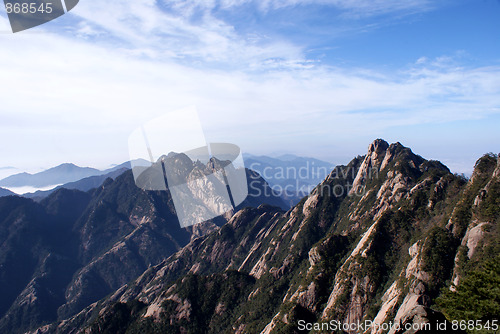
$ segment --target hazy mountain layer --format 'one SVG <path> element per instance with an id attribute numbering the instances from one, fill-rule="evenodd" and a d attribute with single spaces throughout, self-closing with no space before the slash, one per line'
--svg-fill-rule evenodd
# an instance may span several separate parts
<path id="1" fill-rule="evenodd" d="M 100 174 L 102 172 L 96 169 L 79 167 L 73 164 L 66 163 L 36 174 L 24 173 L 16 174 L 0 180 L 0 186 L 9 187 L 15 187 L 30 186 L 38 188 L 53 185 L 63 184 L 69 182 L 75 181 L 83 178 Z"/>
<path id="2" fill-rule="evenodd" d="M 100 176 L 121 170 L 130 169 L 130 162 L 126 162 L 124 163 L 102 171 L 94 168 L 84 167 L 80 167 L 70 163 L 65 163 L 60 165 L 35 174 L 25 173 L 21 173 L 15 174 L 0 180 L 0 186 L 7 187 L 21 187 L 28 186 L 36 188 L 41 188 L 49 186 L 72 183 L 88 177 L 96 176 Z M 143 164 L 143 160 L 136 160 L 135 164 Z"/>
<path id="3" fill-rule="evenodd" d="M 40 200 L 46 197 L 51 194 L 57 190 L 62 188 L 69 189 L 73 189 L 83 191 L 88 191 L 94 188 L 97 188 L 101 186 L 105 180 L 109 178 L 114 179 L 122 174 L 129 169 L 124 167 L 119 169 L 118 169 L 102 175 L 98 175 L 87 177 L 77 181 L 67 183 L 50 190 L 42 191 L 38 191 L 31 193 L 23 194 L 22 196 L 27 198 L 31 198 L 36 200 Z"/>
<path id="4" fill-rule="evenodd" d="M 0 197 L 8 196 L 17 195 L 11 191 L 7 190 L 9 189 L 0 188 Z"/>
<path id="5" fill-rule="evenodd" d="M 245 155 L 245 166 L 250 169 L 258 172 L 280 195 L 290 207 L 298 203 L 303 197 L 308 195 L 313 188 L 323 181 L 333 168 L 332 164 L 327 162 L 312 158 L 308 158 L 291 155 L 285 155 L 275 158 L 264 156 Z"/>

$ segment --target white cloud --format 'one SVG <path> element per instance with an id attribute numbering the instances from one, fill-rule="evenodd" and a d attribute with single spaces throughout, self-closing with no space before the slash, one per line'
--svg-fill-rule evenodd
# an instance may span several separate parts
<path id="1" fill-rule="evenodd" d="M 127 158 L 127 140 L 129 133 L 139 124 L 168 112 L 193 104 L 198 106 L 209 140 L 235 142 L 248 151 L 275 150 L 292 147 L 307 154 L 317 148 L 325 151 L 325 145 L 343 140 L 363 142 L 379 136 L 389 128 L 487 118 L 500 112 L 500 67 L 461 68 L 455 55 L 431 59 L 421 56 L 409 70 L 382 73 L 368 68 L 346 68 L 330 67 L 304 57 L 304 47 L 284 40 L 267 39 L 262 36 L 242 36 L 229 24 L 213 17 L 210 12 L 217 3 L 213 1 L 198 2 L 209 11 L 195 22 L 188 17 L 195 9 L 177 7 L 177 11 L 185 11 L 183 16 L 158 10 L 156 1 L 140 0 L 127 4 L 118 0 L 103 2 L 88 0 L 81 3 L 73 10 L 79 21 L 72 30 L 63 34 L 41 33 L 0 34 L 2 46 L 0 53 L 0 119 L 0 154 L 5 164 L 21 167 L 37 162 L 47 167 L 63 161 L 104 166 Z M 327 1 L 332 5 L 367 15 L 397 10 L 424 8 L 427 1 L 409 1 L 399 5 L 394 1 L 358 1 Z M 298 1 L 268 1 L 269 8 L 298 5 Z M 237 6 L 245 1 L 226 1 L 218 3 L 226 7 Z M 222 71 L 210 65 L 212 61 L 225 65 Z M 349 156 L 353 155 L 352 146 L 342 144 L 350 149 Z"/>
<path id="2" fill-rule="evenodd" d="M 18 166 L 33 161 L 71 161 L 84 164 L 94 160 L 106 164 L 126 159 L 128 134 L 139 124 L 167 112 L 193 104 L 198 106 L 209 139 L 236 142 L 248 151 L 255 151 L 261 148 L 278 149 L 282 147 L 314 147 L 319 143 L 332 142 L 358 134 L 374 136 L 392 127 L 483 118 L 500 111 L 500 67 L 491 67 L 466 69 L 457 67 L 446 68 L 420 65 L 407 72 L 384 74 L 362 69 L 344 69 L 324 66 L 287 68 L 252 74 L 241 70 L 224 71 L 193 68 L 170 61 L 155 61 L 48 34 L 3 35 L 0 56 L 1 88 L 0 142 L 9 143 L 0 149 L 5 164 Z M 19 152 L 28 157 L 23 163 Z"/>

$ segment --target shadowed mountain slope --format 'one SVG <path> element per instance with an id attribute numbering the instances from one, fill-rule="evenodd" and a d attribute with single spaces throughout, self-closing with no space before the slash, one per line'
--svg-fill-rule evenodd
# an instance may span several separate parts
<path id="1" fill-rule="evenodd" d="M 22 197 L 0 197 L 0 310 L 0 332 L 19 333 L 42 324 L 71 316 L 134 279 L 150 267 L 160 263 L 195 238 L 215 230 L 228 220 L 223 217 L 187 228 L 180 227 L 169 191 L 144 191 L 137 187 L 130 169 L 113 180 L 108 178 L 101 186 L 87 192 L 65 189 L 58 189 L 38 203 Z M 272 195 L 262 196 L 267 183 L 254 172 L 247 171 L 248 180 L 256 181 L 254 192 L 236 209 L 268 202 L 275 205 L 283 205 L 280 199 Z"/>

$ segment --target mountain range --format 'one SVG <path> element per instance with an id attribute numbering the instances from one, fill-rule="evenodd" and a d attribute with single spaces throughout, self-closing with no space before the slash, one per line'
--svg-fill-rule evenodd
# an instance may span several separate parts
<path id="1" fill-rule="evenodd" d="M 317 159 L 301 157 L 289 154 L 276 157 L 260 156 L 244 154 L 245 166 L 259 173 L 274 190 L 275 194 L 281 197 L 289 208 L 295 204 L 326 177 L 332 168 L 331 164 Z M 35 188 L 62 184 L 49 190 L 39 190 L 21 195 L 39 201 L 58 189 L 64 188 L 85 191 L 98 187 L 108 178 L 115 178 L 132 167 L 129 161 L 105 170 L 101 170 L 85 167 L 80 167 L 70 163 L 65 163 L 36 174 L 19 173 L 0 180 L 0 185 L 11 187 L 22 187 L 27 186 Z M 7 189 L 0 188 L 0 197 L 15 195 L 15 193 Z M 147 166 L 149 162 L 142 160 L 133 161 L 134 166 Z"/>
<path id="2" fill-rule="evenodd" d="M 38 201 L 46 197 L 57 190 L 64 188 L 65 189 L 73 189 L 83 191 L 88 191 L 94 188 L 97 188 L 102 185 L 105 180 L 109 178 L 114 179 L 131 168 L 121 167 L 119 169 L 115 169 L 108 173 L 104 174 L 86 177 L 82 179 L 75 181 L 66 183 L 49 190 L 39 190 L 33 193 L 22 194 L 22 196 L 27 198 L 31 198 Z"/>
<path id="3" fill-rule="evenodd" d="M 399 143 L 390 144 L 377 138 L 364 156 L 358 156 L 346 165 L 336 166 L 312 191 L 287 211 L 278 197 L 260 198 L 255 194 L 234 211 L 209 222 L 182 229 L 178 225 L 169 192 L 143 191 L 136 187 L 130 171 L 88 192 L 60 189 L 38 203 L 19 197 L 0 197 L 0 333 L 270 333 L 413 333 L 434 332 L 446 326 L 446 332 L 465 332 L 459 321 L 472 321 L 486 332 L 497 332 L 500 310 L 500 230 L 500 157 L 488 153 L 477 161 L 470 179 L 454 174 L 440 162 L 425 159 Z M 257 173 L 247 170 L 247 178 L 260 180 L 261 187 L 269 186 Z"/>
<path id="4" fill-rule="evenodd" d="M 109 178 L 99 187 L 86 192 L 61 188 L 39 202 L 18 196 L 0 197 L 0 309 L 0 333 L 21 333 L 38 325 L 70 316 L 111 293 L 139 275 L 149 267 L 157 264 L 189 243 L 192 238 L 206 234 L 226 222 L 232 213 L 189 228 L 180 228 L 169 191 L 144 191 L 136 186 L 131 170 L 127 170 L 114 180 Z M 267 203 L 284 207 L 284 202 L 264 189 L 268 184 L 255 172 L 247 170 L 247 179 L 253 183 L 248 197 L 237 209 Z"/>
<path id="5" fill-rule="evenodd" d="M 0 180 L 0 187 L 21 187 L 28 186 L 36 188 L 40 188 L 57 185 L 66 184 L 78 181 L 82 179 L 94 176 L 100 176 L 114 172 L 118 170 L 130 169 L 130 162 L 126 162 L 105 170 L 100 170 L 88 167 L 80 167 L 70 163 L 65 163 L 38 173 L 32 174 L 24 172 L 12 175 Z"/>
<path id="6" fill-rule="evenodd" d="M 20 187 L 24 186 L 43 187 L 65 183 L 74 181 L 101 173 L 99 170 L 87 167 L 79 167 L 70 163 L 66 163 L 35 174 L 26 173 L 26 172 L 13 175 L 0 180 L 0 186 L 7 187 Z"/>

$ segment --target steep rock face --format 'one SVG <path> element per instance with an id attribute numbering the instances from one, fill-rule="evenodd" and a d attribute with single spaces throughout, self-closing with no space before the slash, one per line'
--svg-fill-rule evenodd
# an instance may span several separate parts
<path id="1" fill-rule="evenodd" d="M 498 243 L 499 230 L 498 229 L 498 218 L 500 199 L 500 157 L 496 157 L 491 155 L 485 155 L 476 163 L 474 171 L 468 184 L 448 223 L 447 228 L 453 231 L 454 235 L 461 239 L 460 246 L 456 255 L 454 263 L 453 276 L 451 289 L 454 290 L 455 286 L 459 285 L 461 277 L 468 271 L 476 266 L 486 254 L 497 254 L 499 250 Z"/>
<path id="2" fill-rule="evenodd" d="M 390 322 L 399 326 L 385 330 L 375 326 L 362 330 L 347 328 L 348 333 L 414 333 L 407 326 L 435 325 L 436 318 L 445 321 L 443 316 L 431 308 L 440 292 L 453 277 L 467 274 L 469 270 L 480 263 L 485 254 L 500 254 L 497 224 L 500 210 L 497 156 L 487 155 L 478 161 L 473 177 L 468 181 L 451 173 L 439 162 L 425 160 L 400 144 L 391 144 L 378 140 L 370 145 L 367 156 L 356 158 L 346 166 L 337 166 L 322 183 L 296 206 L 285 213 L 267 206 L 239 211 L 220 229 L 202 237 L 192 239 L 189 244 L 159 264 L 151 267 L 134 281 L 121 287 L 112 296 L 92 305 L 68 320 L 42 328 L 38 332 L 81 333 L 100 333 L 117 321 L 116 310 L 122 310 L 128 320 L 121 327 L 146 333 L 155 331 L 197 333 L 202 329 L 208 333 L 300 333 L 299 321 L 327 323 L 333 320 L 348 324 L 370 320 L 379 325 Z M 220 285 L 221 277 L 231 283 Z"/>
<path id="3" fill-rule="evenodd" d="M 367 178 L 371 178 L 374 173 L 378 173 L 380 170 L 385 157 L 389 146 L 388 143 L 380 139 L 376 139 L 373 143 L 369 145 L 368 152 L 364 159 L 354 180 L 353 184 L 353 188 L 350 192 L 350 194 L 353 194 L 365 185 L 366 185 Z M 387 162 L 383 165 L 386 166 Z"/>
<path id="4" fill-rule="evenodd" d="M 25 225 L 18 235 L 9 231 L 7 243 L 2 243 L 2 249 L 8 261 L 15 260 L 20 268 L 16 270 L 6 263 L 2 270 L 2 275 L 7 280 L 16 277 L 21 270 L 26 273 L 27 281 L 16 279 L 16 285 L 23 286 L 22 291 L 12 290 L 12 285 L 6 281 L 2 286 L 11 289 L 11 293 L 17 296 L 15 300 L 2 299 L 8 306 L 3 310 L 0 325 L 1 331 L 15 332 L 48 320 L 54 321 L 59 316 L 68 316 L 99 299 L 141 273 L 152 263 L 157 263 L 189 241 L 190 235 L 188 231 L 182 231 L 174 219 L 169 225 L 157 215 L 159 207 L 153 203 L 155 194 L 147 194 L 137 190 L 127 172 L 115 182 L 109 180 L 100 188 L 90 193 L 62 189 L 55 192 L 38 205 L 29 200 L 13 212 L 19 211 L 19 217 L 6 227 L 6 231 L 13 228 L 18 221 Z M 33 210 L 38 211 L 33 217 L 25 214 Z M 8 247 L 9 240 L 16 241 Z M 14 207 L 12 202 L 9 209 Z"/>
<path id="5" fill-rule="evenodd" d="M 64 300 L 64 290 L 60 288 L 71 280 L 71 276 L 77 265 L 70 255 L 64 252 L 69 246 L 68 240 L 71 233 L 71 227 L 66 224 L 68 219 L 78 215 L 88 203 L 91 197 L 86 194 L 76 191 L 62 190 L 47 199 L 41 204 L 19 197 L 7 197 L 0 199 L 0 269 L 0 293 L 2 297 L 0 301 L 0 313 L 3 318 L 0 322 L 0 327 L 7 324 L 17 327 L 23 327 L 28 323 L 35 324 L 47 319 L 56 319 L 56 306 Z M 58 205 L 56 196 L 62 196 L 63 200 Z M 10 330 L 0 329 L 5 333 Z"/>
<path id="6" fill-rule="evenodd" d="M 189 232 L 181 229 L 176 220 L 172 203 L 166 193 L 146 193 L 136 187 L 129 172 L 114 182 L 106 183 L 94 193 L 93 200 L 85 212 L 76 222 L 73 228 L 75 239 L 74 244 L 79 246 L 74 251 L 80 262 L 84 264 L 67 287 L 65 293 L 66 303 L 58 308 L 59 316 L 64 317 L 70 315 L 118 288 L 144 271 L 149 265 L 157 263 L 187 243 L 190 238 Z"/>

